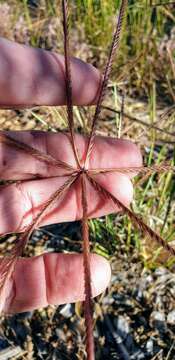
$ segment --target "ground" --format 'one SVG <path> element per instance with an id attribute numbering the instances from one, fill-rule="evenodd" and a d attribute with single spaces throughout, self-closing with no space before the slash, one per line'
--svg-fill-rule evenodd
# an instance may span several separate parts
<path id="1" fill-rule="evenodd" d="M 92 250 L 107 257 L 111 262 L 113 271 L 111 285 L 104 295 L 95 301 L 95 323 L 96 359 L 175 359 L 175 281 L 173 260 L 145 237 L 132 227 L 130 222 L 122 213 L 95 220 L 90 222 Z M 98 134 L 131 139 L 140 146 L 144 157 L 145 164 L 159 163 L 165 161 L 175 161 L 174 145 L 175 141 L 175 50 L 174 46 L 175 30 L 175 5 L 151 7 L 148 0 L 137 1 L 129 1 L 128 15 L 122 38 L 120 50 L 114 65 L 108 91 L 98 129 Z M 0 352 L 0 359 L 82 359 L 84 351 L 83 341 L 84 337 L 83 317 L 80 304 L 74 305 L 69 304 L 65 307 L 49 307 L 24 314 L 1 319 Z M 60 1 L 53 0 L 20 1 L 10 0 L 0 2 L 0 15 L 1 19 L 0 32 L 2 36 L 15 41 L 60 52 L 62 52 L 61 21 Z M 92 63 L 102 69 L 106 59 L 108 48 L 115 19 L 114 13 L 119 1 L 104 1 L 100 2 L 84 1 L 70 2 L 71 22 L 70 20 L 72 54 Z M 135 211 L 143 216 L 147 223 L 174 244 L 175 236 L 174 218 L 175 208 L 175 181 L 174 174 L 166 173 L 159 175 L 154 175 L 143 181 L 135 180 L 135 196 L 132 206 Z M 1 130 L 28 130 L 32 129 L 53 130 L 64 130 L 66 122 L 65 109 L 43 107 L 39 109 L 1 111 L 0 116 Z M 37 255 L 47 251 L 81 251 L 80 223 L 54 225 L 35 231 L 26 251 L 25 256 Z M 75 108 L 76 131 L 88 130 L 87 114 L 93 114 L 93 108 Z M 5 255 L 11 248 L 14 239 L 13 235 L 0 242 L 1 253 Z M 120 111 L 123 92 L 125 96 L 124 114 L 122 121 L 115 111 Z"/>

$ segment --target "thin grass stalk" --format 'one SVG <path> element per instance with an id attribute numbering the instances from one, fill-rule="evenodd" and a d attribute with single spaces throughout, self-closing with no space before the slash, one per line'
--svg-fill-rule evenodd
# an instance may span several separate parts
<path id="1" fill-rule="evenodd" d="M 175 166 L 168 164 L 164 163 L 159 165 L 143 166 L 135 167 L 130 167 L 124 168 L 126 167 L 116 168 L 104 168 L 100 169 L 100 168 L 93 169 L 89 169 L 88 172 L 88 173 L 93 175 L 98 174 L 113 173 L 117 172 L 118 173 L 127 174 L 138 173 L 145 174 L 149 173 L 150 174 L 155 172 L 160 173 L 166 172 L 169 171 L 175 171 Z"/>
<path id="2" fill-rule="evenodd" d="M 77 179 L 79 175 L 77 174 L 78 175 L 73 175 L 70 177 L 68 179 L 60 188 L 56 190 L 44 204 L 41 210 L 34 219 L 31 224 L 29 224 L 23 234 L 20 236 L 11 252 L 10 256 L 7 256 L 3 258 L 0 264 L 0 295 L 1 301 L 0 306 L 0 310 L 2 310 L 2 305 L 3 307 L 2 301 L 4 294 L 6 284 L 14 270 L 15 265 L 17 261 L 18 257 L 22 255 L 25 247 L 31 235 L 34 230 L 39 224 L 49 208 L 52 205 L 66 192 Z"/>
<path id="3" fill-rule="evenodd" d="M 30 174 L 31 176 L 21 180 L 22 179 L 14 180 L 8 180 L 4 179 L 3 181 L 5 182 L 4 184 L 0 184 L 0 191 L 10 186 L 14 185 L 18 185 L 23 184 L 31 180 L 34 182 L 39 180 L 60 178 L 63 177 L 69 177 L 73 175 L 77 175 L 79 173 L 76 171 L 73 172 L 68 174 L 66 173 L 62 175 L 57 174 L 59 175 L 49 176 L 45 176 L 39 175 L 39 176 L 32 174 Z"/>
<path id="4" fill-rule="evenodd" d="M 166 210 L 163 223 L 161 230 L 162 233 L 164 229 L 167 221 L 168 216 L 170 212 L 171 207 L 171 203 L 172 203 L 175 192 L 175 179 L 172 184 L 172 185 L 169 196 L 167 209 Z"/>
<path id="5" fill-rule="evenodd" d="M 75 143 L 74 122 L 73 113 L 73 109 L 72 90 L 71 69 L 70 61 L 69 40 L 69 30 L 68 11 L 67 0 L 62 0 L 63 21 L 63 25 L 64 43 L 64 51 L 65 71 L 65 79 L 66 91 L 67 105 L 68 123 L 70 134 L 71 145 L 74 153 L 75 158 L 78 168 L 80 168 L 81 167 L 79 158 L 77 150 Z"/>
<path id="6" fill-rule="evenodd" d="M 165 6 L 170 5 L 174 5 L 175 3 L 174 1 L 167 2 L 153 3 L 151 0 L 150 2 L 150 6 L 152 7 Z"/>
<path id="7" fill-rule="evenodd" d="M 82 199 L 82 207 L 83 211 L 82 224 L 83 249 L 83 253 L 84 275 L 85 292 L 84 309 L 85 318 L 86 336 L 86 345 L 87 359 L 90 360 L 95 360 L 94 349 L 93 326 L 92 303 L 91 279 L 90 262 L 90 250 L 89 237 L 88 216 L 87 193 L 86 186 L 86 182 L 85 175 L 83 172 L 81 176 Z"/>
<path id="8" fill-rule="evenodd" d="M 26 244 L 34 229 L 38 226 L 41 219 L 45 216 L 46 212 L 50 206 L 54 204 L 70 187 L 77 179 L 79 175 L 71 175 L 73 176 L 69 177 L 65 183 L 51 195 L 49 199 L 42 205 L 42 209 L 40 211 L 31 223 L 27 227 L 24 232 L 20 237 L 16 245 L 12 251 L 10 256 L 6 258 L 14 257 L 12 256 L 17 253 L 18 255 L 16 256 L 20 256 L 23 252 Z M 0 283 L 1 285 L 1 280 Z"/>
<path id="9" fill-rule="evenodd" d="M 136 180 L 135 184 L 137 187 L 140 186 L 145 183 L 148 179 L 153 173 L 153 171 L 149 171 L 148 169 L 148 172 L 144 174 L 143 175 L 142 177 Z"/>
<path id="10" fill-rule="evenodd" d="M 173 105 L 171 106 L 163 112 L 160 116 L 161 121 L 164 120 L 168 119 L 169 118 L 173 115 L 175 115 L 175 105 Z"/>
<path id="11" fill-rule="evenodd" d="M 70 171 L 75 170 L 72 166 L 60 160 L 55 159 L 55 158 L 40 151 L 21 141 L 15 139 L 8 135 L 4 133 L 0 132 L 0 143 L 3 143 L 9 146 L 18 150 L 21 151 L 21 150 L 34 157 L 40 161 L 47 163 L 50 166 L 54 166 L 60 168 L 66 169 Z"/>
<path id="12" fill-rule="evenodd" d="M 87 147 L 86 154 L 85 167 L 87 167 L 87 164 L 89 160 L 92 150 L 94 142 L 96 127 L 97 121 L 99 117 L 101 110 L 101 106 L 105 96 L 108 84 L 109 77 L 111 70 L 111 69 L 115 54 L 119 47 L 121 33 L 123 22 L 127 7 L 128 1 L 126 0 L 122 0 L 119 12 L 119 15 L 117 20 L 116 29 L 114 33 L 112 42 L 107 63 L 105 68 L 104 75 L 101 86 L 99 95 L 95 112 L 92 122 L 92 125 L 89 139 Z"/>
<path id="13" fill-rule="evenodd" d="M 148 124 L 148 123 L 129 114 L 125 112 L 123 113 L 123 117 L 125 117 L 133 122 L 139 123 L 140 124 L 148 128 L 149 129 L 155 129 L 155 130 L 163 133 L 164 134 L 168 135 L 172 137 L 175 137 L 175 134 L 172 132 L 167 131 L 166 129 L 162 129 L 157 126 L 153 124 Z M 111 107 L 102 105 L 102 109 L 108 110 L 115 113 L 120 115 L 121 111 L 115 109 Z M 164 115 L 162 114 L 159 118 L 155 123 L 162 121 Z M 165 113 L 165 117 L 166 119 L 166 115 Z M 175 107 L 175 106 L 173 107 L 174 109 Z M 168 115 L 167 116 L 168 118 Z"/>
<path id="14" fill-rule="evenodd" d="M 124 117 L 125 101 L 125 93 L 123 90 L 122 95 L 121 109 L 119 119 L 118 135 L 118 138 L 122 137 L 121 136 L 121 130 L 123 123 Z"/>
<path id="15" fill-rule="evenodd" d="M 151 229 L 148 225 L 143 222 L 143 220 L 130 209 L 126 206 L 117 198 L 112 194 L 104 187 L 97 181 L 91 176 L 87 175 L 90 182 L 94 188 L 94 189 L 103 195 L 105 199 L 109 199 L 120 209 L 124 212 L 124 214 L 128 215 L 131 220 L 143 233 L 148 235 L 150 239 L 156 242 L 167 251 L 168 251 L 170 255 L 175 256 L 175 249 L 166 242 L 161 236 Z"/>
<path id="16" fill-rule="evenodd" d="M 47 176 L 42 175 L 36 176 L 33 174 L 27 174 L 27 178 L 25 179 L 23 179 L 11 180 L 2 179 L 0 180 L 5 182 L 4 184 L 0 184 L 0 191 L 7 187 L 12 185 L 16 185 L 23 184 L 31 180 L 33 182 L 46 179 L 53 179 L 60 178 L 64 177 L 67 178 L 74 175 L 74 176 L 78 174 L 78 172 L 77 170 L 72 172 L 59 175 Z"/>

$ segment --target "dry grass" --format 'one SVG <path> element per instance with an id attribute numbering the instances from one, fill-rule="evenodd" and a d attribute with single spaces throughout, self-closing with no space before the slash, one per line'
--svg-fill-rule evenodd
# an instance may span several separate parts
<path id="1" fill-rule="evenodd" d="M 130 1 L 128 15 L 127 28 L 123 37 L 117 63 L 115 63 L 105 105 L 108 109 L 104 107 L 98 127 L 98 134 L 123 137 L 131 139 L 141 147 L 143 153 L 145 164 L 159 163 L 168 160 L 175 164 L 175 110 L 173 106 L 175 98 L 175 51 L 173 47 L 175 36 L 175 11 L 173 5 L 156 8 L 151 8 L 147 0 L 137 1 Z M 18 42 L 62 52 L 63 50 L 61 31 L 60 1 L 40 0 L 40 6 L 29 6 L 26 0 L 21 1 L 9 0 L 8 2 L 0 1 L 0 16 L 1 20 L 0 31 L 1 35 Z M 102 68 L 107 55 L 107 49 L 106 44 L 110 42 L 114 10 L 120 2 L 112 0 L 99 2 L 99 6 L 88 0 L 84 1 L 77 1 L 77 8 L 72 3 L 71 40 L 71 46 L 73 54 Z M 140 233 L 132 227 L 130 220 L 120 215 L 112 215 L 101 219 L 90 221 L 93 250 L 110 258 L 118 247 L 129 253 L 137 249 L 145 267 L 156 268 L 161 262 L 171 267 L 172 263 L 160 249 L 150 243 L 146 237 L 141 238 Z M 142 215 L 153 229 L 159 232 L 166 240 L 175 242 L 175 234 L 174 218 L 175 208 L 175 179 L 174 174 L 166 173 L 152 176 L 141 182 L 136 178 L 135 196 L 132 207 L 137 213 Z M 8 130 L 61 130 L 65 127 L 66 121 L 65 109 L 43 107 L 38 109 L 15 111 L 1 111 L 0 118 L 1 129 Z M 93 109 L 75 107 L 74 114 L 77 131 L 89 130 L 88 118 Z M 33 249 L 33 244 L 28 249 L 28 254 L 39 254 L 46 248 L 42 241 Z M 125 100 L 124 115 L 121 123 L 119 115 L 122 99 L 122 93 L 125 93 Z M 11 248 L 11 238 L 5 247 L 1 250 L 5 252 Z"/>

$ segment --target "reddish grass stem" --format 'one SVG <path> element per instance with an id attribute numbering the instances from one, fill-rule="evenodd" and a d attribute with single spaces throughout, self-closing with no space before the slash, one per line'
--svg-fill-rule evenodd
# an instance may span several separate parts
<path id="1" fill-rule="evenodd" d="M 86 180 L 85 175 L 83 172 L 81 176 L 82 199 L 82 208 L 83 212 L 82 221 L 82 226 L 83 248 L 83 253 L 84 275 L 85 289 L 84 312 L 85 316 L 86 336 L 86 345 L 87 359 L 89 360 L 93 360 L 95 359 L 94 354 L 94 347 L 93 328 L 92 305 L 92 301 L 91 282 L 90 259 L 90 249 L 89 238 L 88 215 L 87 195 L 86 184 Z"/>
<path id="2" fill-rule="evenodd" d="M 70 60 L 69 39 L 69 30 L 68 11 L 67 0 L 62 0 L 63 21 L 63 25 L 64 43 L 64 50 L 65 70 L 65 79 L 66 91 L 67 105 L 68 123 L 70 132 L 71 140 L 70 142 L 73 150 L 74 155 L 78 168 L 80 168 L 81 167 L 79 158 L 75 142 L 74 125 L 73 110 L 72 89 L 71 70 Z"/>
<path id="3" fill-rule="evenodd" d="M 138 228 L 146 234 L 153 240 L 155 241 L 166 250 L 173 256 L 175 256 L 175 249 L 168 244 L 161 236 L 151 229 L 148 225 L 143 222 L 143 220 L 130 209 L 126 206 L 117 198 L 112 194 L 104 187 L 91 176 L 87 175 L 89 180 L 93 187 L 95 189 L 104 196 L 104 198 L 110 199 L 116 206 L 124 212 L 124 214 L 128 215 L 131 220 L 136 226 Z"/>
<path id="4" fill-rule="evenodd" d="M 71 175 L 73 176 L 69 177 L 65 183 L 51 195 L 49 199 L 42 205 L 42 209 L 41 210 L 34 219 L 27 227 L 23 234 L 21 234 L 14 247 L 11 252 L 10 256 L 4 257 L 1 262 L 0 265 L 0 300 L 1 298 L 0 305 L 0 310 L 2 310 L 2 301 L 4 301 L 5 291 L 5 286 L 13 271 L 17 260 L 19 256 L 21 256 L 28 241 L 31 235 L 34 230 L 39 224 L 42 218 L 43 218 L 47 211 L 50 206 L 54 204 L 56 200 L 60 199 L 60 198 L 70 187 L 77 179 L 79 175 Z"/>
<path id="5" fill-rule="evenodd" d="M 115 54 L 119 47 L 121 33 L 123 22 L 127 7 L 128 1 L 126 0 L 122 0 L 116 25 L 116 29 L 114 33 L 110 49 L 109 55 L 104 72 L 104 75 L 103 80 L 101 86 L 99 95 L 95 112 L 92 122 L 92 125 L 86 153 L 85 166 L 86 168 L 92 151 L 93 146 L 96 128 L 97 121 L 99 117 L 101 110 L 102 103 L 104 99 L 106 92 L 110 73 Z"/>
<path id="6" fill-rule="evenodd" d="M 72 166 L 60 160 L 55 159 L 55 158 L 50 155 L 48 155 L 43 152 L 42 152 L 23 142 L 15 139 L 9 135 L 8 135 L 5 133 L 0 132 L 0 143 L 3 143 L 7 145 L 20 151 L 22 150 L 23 151 L 39 160 L 39 161 L 47 163 L 50 166 L 54 166 L 56 167 L 65 169 L 69 171 L 75 170 Z"/>

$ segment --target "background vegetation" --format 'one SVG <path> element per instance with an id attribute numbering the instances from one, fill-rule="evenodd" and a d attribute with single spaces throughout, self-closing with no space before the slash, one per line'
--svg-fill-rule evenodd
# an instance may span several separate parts
<path id="1" fill-rule="evenodd" d="M 175 5 L 150 6 L 150 0 L 130 0 L 125 29 L 123 33 L 120 49 L 113 68 L 107 96 L 97 132 L 102 135 L 118 136 L 131 139 L 141 147 L 143 153 L 145 164 L 158 163 L 165 161 L 175 162 L 175 62 Z M 54 51 L 63 52 L 62 29 L 62 20 L 60 8 L 60 1 L 54 0 L 0 0 L 0 35 L 18 42 Z M 156 269 L 163 263 L 172 269 L 173 260 L 132 227 L 130 220 L 120 214 L 106 217 L 101 219 L 90 221 L 93 250 L 111 259 L 116 269 L 116 257 L 123 259 L 120 264 L 136 261 L 143 271 L 149 268 Z M 119 6 L 119 1 L 109 0 L 98 1 L 86 0 L 70 2 L 70 10 L 71 18 L 70 23 L 71 45 L 72 54 L 102 69 L 108 54 L 108 48 L 116 19 L 115 15 Z M 135 211 L 143 216 L 149 225 L 160 233 L 167 240 L 175 244 L 175 177 L 171 172 L 159 175 L 153 175 L 147 179 L 136 179 L 135 194 L 132 206 Z M 39 129 L 52 131 L 65 129 L 66 119 L 65 109 L 43 107 L 39 109 L 0 111 L 0 123 L 1 129 L 12 130 L 22 130 Z M 37 254 L 56 247 L 58 251 L 65 249 L 53 241 L 55 234 L 59 234 L 66 244 L 66 251 L 80 250 L 80 238 L 78 224 L 70 225 L 66 229 L 51 227 L 35 234 L 28 249 L 28 254 Z M 74 108 L 77 131 L 86 131 L 90 128 L 88 122 L 89 114 L 93 114 L 93 108 Z M 119 115 L 123 93 L 125 100 L 124 115 L 121 120 Z M 11 242 L 2 243 L 2 252 L 6 252 L 11 246 Z M 44 235 L 49 242 L 46 246 Z M 73 245 L 73 239 L 79 242 Z M 34 242 L 37 236 L 38 243 Z M 154 5 L 159 2 L 154 0 Z M 36 311 L 35 317 L 39 316 Z"/>

